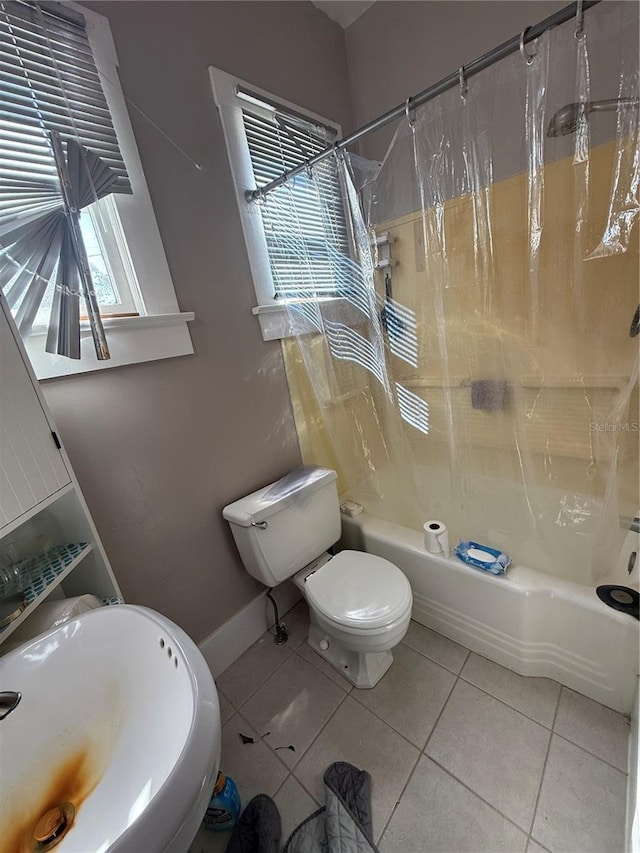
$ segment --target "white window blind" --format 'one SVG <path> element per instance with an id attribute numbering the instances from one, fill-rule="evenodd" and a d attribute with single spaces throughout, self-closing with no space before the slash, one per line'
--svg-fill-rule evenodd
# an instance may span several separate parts
<path id="1" fill-rule="evenodd" d="M 52 13 L 47 9 L 54 4 L 34 4 L 13 0 L 0 3 L 0 179 L 2 183 L 2 205 L 4 209 L 12 205 L 20 211 L 29 205 L 34 194 L 38 205 L 42 202 L 42 183 L 50 183 L 53 197 L 58 195 L 56 170 L 47 133 L 56 130 L 63 139 L 72 138 L 101 158 L 118 176 L 109 192 L 130 192 L 130 186 L 116 134 L 90 46 L 82 16 L 68 8 Z"/>
<path id="2" fill-rule="evenodd" d="M 84 18 L 69 8 L 43 0 L 39 3 L 0 0 L 0 284 L 23 337 L 29 335 L 50 284 L 54 284 L 46 347 L 47 352 L 80 359 L 80 300 L 83 296 L 98 360 L 107 360 L 110 356 L 80 225 L 80 212 L 110 193 L 130 192 L 129 180 L 86 31 Z"/>
<path id="3" fill-rule="evenodd" d="M 303 172 L 287 185 L 269 193 L 264 202 L 259 204 L 275 291 L 274 297 L 278 299 L 297 299 L 338 295 L 341 289 L 341 271 L 349 254 L 349 240 L 338 170 L 329 157 L 309 172 Z M 331 141 L 330 131 L 304 121 L 296 114 L 289 115 L 279 108 L 269 117 L 243 108 L 243 122 L 256 185 L 258 189 L 278 176 L 324 150 Z"/>

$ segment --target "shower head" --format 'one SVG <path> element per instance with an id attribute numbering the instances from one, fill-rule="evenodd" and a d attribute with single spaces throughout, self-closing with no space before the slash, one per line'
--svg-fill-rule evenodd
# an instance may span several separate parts
<path id="1" fill-rule="evenodd" d="M 576 103 L 572 103 L 564 106 L 555 113 L 550 122 L 547 132 L 547 137 L 555 137 L 569 135 L 576 131 L 581 109 L 587 114 L 588 103 L 582 104 Z"/>
<path id="2" fill-rule="evenodd" d="M 550 122 L 547 132 L 547 137 L 554 137 L 570 135 L 576 131 L 580 119 L 594 112 L 614 111 L 620 106 L 638 109 L 640 102 L 640 98 L 622 98 L 597 101 L 591 101 L 569 104 L 564 106 L 555 113 Z"/>

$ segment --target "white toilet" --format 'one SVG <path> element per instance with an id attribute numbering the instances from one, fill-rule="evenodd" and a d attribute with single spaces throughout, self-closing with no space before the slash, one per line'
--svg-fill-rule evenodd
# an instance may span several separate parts
<path id="1" fill-rule="evenodd" d="M 412 606 L 412 592 L 407 578 L 395 565 L 380 557 L 357 551 L 343 551 L 332 557 L 327 551 L 341 536 L 341 522 L 335 470 L 306 466 L 224 508 L 223 516 L 229 523 L 245 567 L 251 575 L 269 587 L 275 586 L 291 577 L 304 594 L 310 609 L 310 629 L 308 641 L 312 648 L 330 663 L 358 688 L 373 688 L 394 661 L 391 650 L 404 637 L 409 625 Z"/>

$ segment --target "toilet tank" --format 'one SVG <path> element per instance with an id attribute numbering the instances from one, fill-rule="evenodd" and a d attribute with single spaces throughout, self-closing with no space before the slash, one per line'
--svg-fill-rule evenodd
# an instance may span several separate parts
<path id="1" fill-rule="evenodd" d="M 268 586 L 274 586 L 286 580 L 329 548 L 341 537 L 341 526 L 336 471 L 314 466 L 304 466 L 292 472 L 281 479 L 225 507 L 222 514 L 229 523 L 246 570 L 255 578 Z"/>

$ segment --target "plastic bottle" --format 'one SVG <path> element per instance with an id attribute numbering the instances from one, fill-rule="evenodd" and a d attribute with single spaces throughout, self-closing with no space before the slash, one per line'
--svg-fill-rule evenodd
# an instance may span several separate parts
<path id="1" fill-rule="evenodd" d="M 203 824 L 206 829 L 214 831 L 228 831 L 234 828 L 239 818 L 241 811 L 241 800 L 235 783 L 232 778 L 219 772 L 210 802 L 203 820 Z"/>

